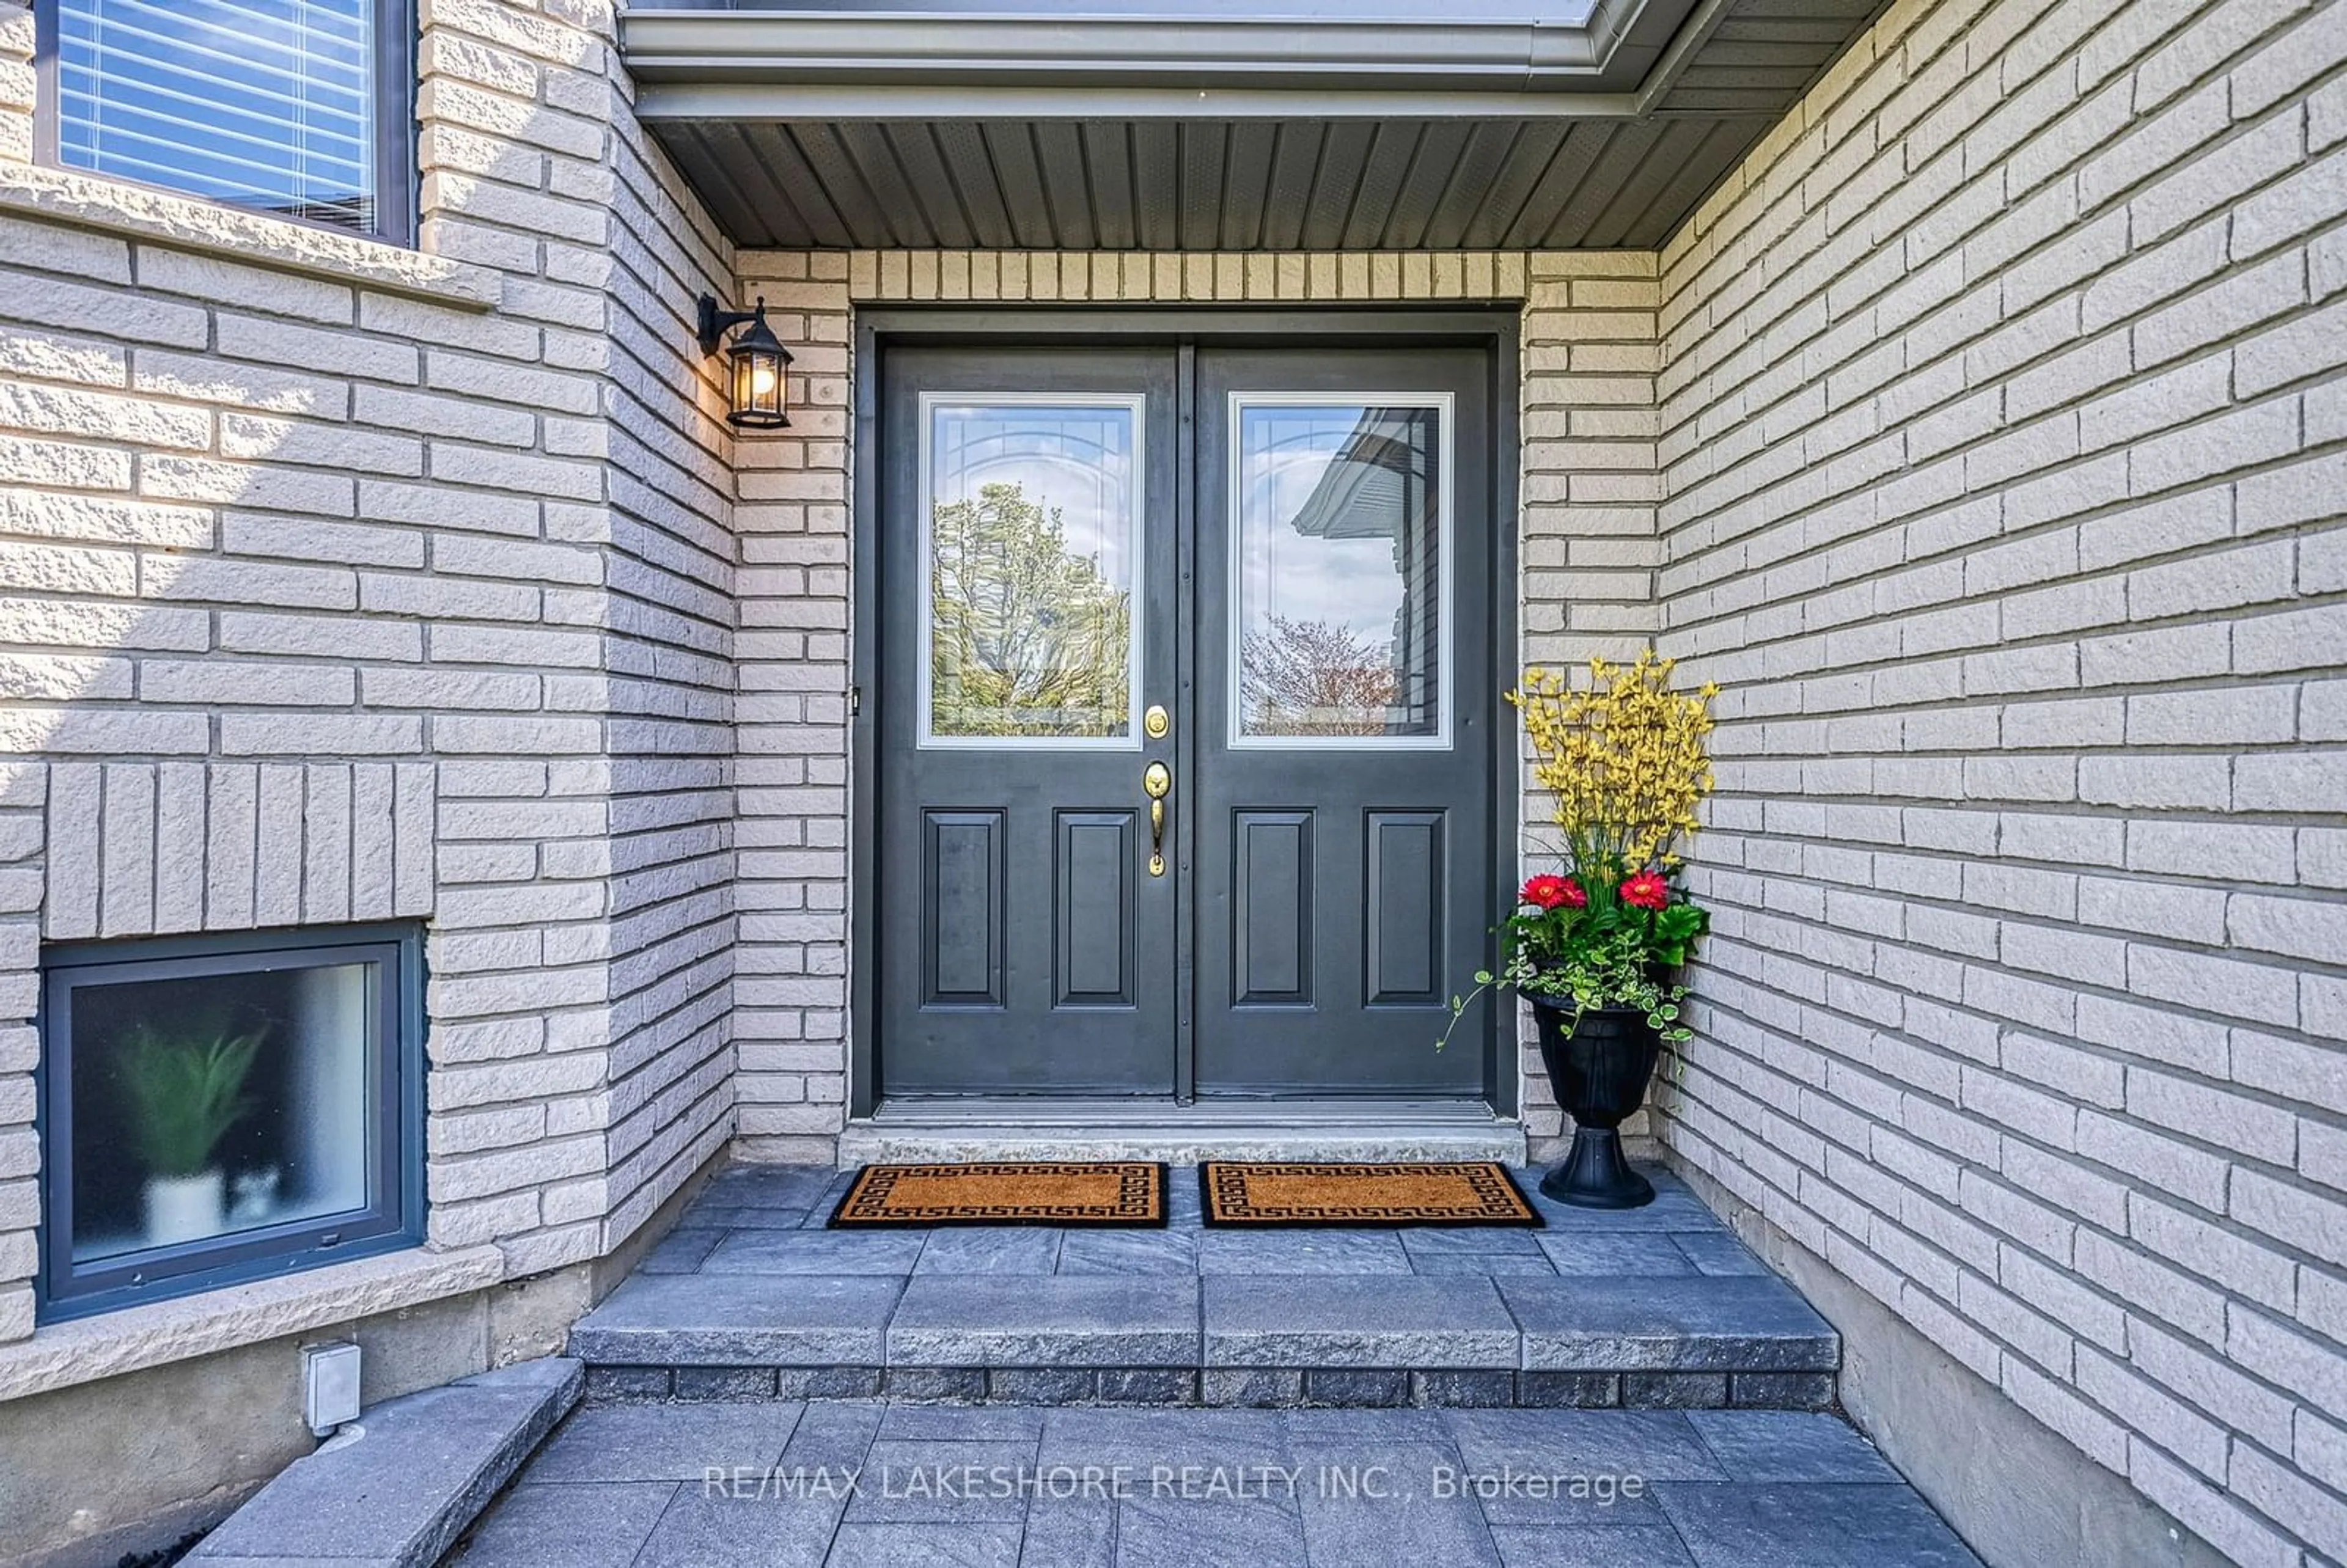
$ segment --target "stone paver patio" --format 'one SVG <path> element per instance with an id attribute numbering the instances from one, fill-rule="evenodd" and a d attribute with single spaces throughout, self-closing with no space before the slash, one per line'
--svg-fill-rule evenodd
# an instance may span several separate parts
<path id="1" fill-rule="evenodd" d="M 1545 1228 L 1234 1230 L 1202 1227 L 1194 1169 L 1172 1170 L 1170 1225 L 1161 1231 L 986 1227 L 897 1233 L 823 1228 L 847 1177 L 811 1167 L 740 1166 L 720 1175 L 623 1286 L 574 1328 L 569 1351 L 588 1362 L 590 1399 L 901 1398 L 1074 1404 L 1821 1407 L 1830 1404 L 1840 1345 L 1830 1327 L 1742 1245 L 1681 1182 L 1655 1167 L 1656 1202 L 1624 1213 L 1573 1209 L 1537 1197 Z M 1537 1171 L 1518 1176 L 1535 1194 Z"/>
<path id="2" fill-rule="evenodd" d="M 1056 1409 L 765 1400 L 588 1407 L 579 1410 L 446 1562 L 453 1568 L 682 1568 L 692 1564 L 914 1567 L 924 1564 L 1231 1568 L 1412 1563 L 1454 1568 L 1977 1568 L 1977 1559 L 1862 1437 L 1830 1414 L 1781 1410 L 1380 1409 L 1312 1410 Z"/>

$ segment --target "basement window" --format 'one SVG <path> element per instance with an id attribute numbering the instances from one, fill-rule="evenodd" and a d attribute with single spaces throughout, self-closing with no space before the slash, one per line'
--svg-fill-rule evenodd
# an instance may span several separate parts
<path id="1" fill-rule="evenodd" d="M 404 1248 L 422 1241 L 422 972 L 420 932 L 402 924 L 54 946 L 43 951 L 40 1110 L 43 1178 L 39 1306 L 44 1319 L 66 1318 Z"/>

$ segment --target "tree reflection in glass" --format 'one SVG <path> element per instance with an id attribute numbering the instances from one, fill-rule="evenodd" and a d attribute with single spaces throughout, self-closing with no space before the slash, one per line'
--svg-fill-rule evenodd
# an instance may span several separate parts
<path id="1" fill-rule="evenodd" d="M 1061 510 L 1031 501 L 1018 482 L 981 483 L 974 498 L 934 504 L 931 561 L 933 733 L 969 735 L 1106 737 L 1127 733 L 1132 628 L 1131 594 L 1106 579 L 1100 558 L 1072 549 Z"/>
<path id="2" fill-rule="evenodd" d="M 1266 613 L 1260 630 L 1246 633 L 1242 649 L 1242 682 L 1247 705 L 1250 734 L 1384 735 L 1400 687 L 1393 663 L 1390 640 L 1376 641 L 1340 623 L 1326 620 L 1302 621 Z"/>

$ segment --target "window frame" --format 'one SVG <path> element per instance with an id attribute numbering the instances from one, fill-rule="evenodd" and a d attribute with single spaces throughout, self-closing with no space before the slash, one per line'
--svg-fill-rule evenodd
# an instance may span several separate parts
<path id="1" fill-rule="evenodd" d="M 1258 752 L 1312 751 L 1369 753 L 1450 751 L 1454 745 L 1455 551 L 1454 490 L 1456 397 L 1449 391 L 1336 393 L 1271 388 L 1230 390 L 1225 415 L 1229 470 L 1224 477 L 1227 521 L 1225 646 L 1226 730 L 1223 743 L 1229 750 Z M 1432 412 L 1437 417 L 1439 483 L 1435 488 L 1438 614 L 1436 650 L 1437 725 L 1432 733 L 1366 735 L 1266 735 L 1245 731 L 1242 652 L 1245 636 L 1245 452 L 1243 443 L 1244 415 L 1249 408 L 1353 408 L 1395 407 Z"/>
<path id="2" fill-rule="evenodd" d="M 1140 753 L 1145 746 L 1142 723 L 1148 650 L 1145 622 L 1149 522 L 1146 509 L 1148 406 L 1147 393 L 1013 391 L 960 393 L 924 390 L 918 398 L 918 514 L 922 524 L 916 566 L 921 599 L 918 619 L 920 640 L 916 651 L 917 749 L 996 752 Z M 989 410 L 1020 408 L 1126 412 L 1133 447 L 1127 502 L 1132 572 L 1125 733 L 1120 736 L 986 735 L 936 733 L 934 688 L 935 602 L 932 591 L 936 477 L 934 472 L 936 422 L 939 410 L 964 407 Z"/>
<path id="3" fill-rule="evenodd" d="M 416 0 L 371 0 L 377 45 L 371 80 L 377 106 L 373 164 L 377 188 L 377 227 L 366 231 L 67 162 L 60 154 L 61 96 L 58 82 L 59 8 L 67 0 L 33 0 L 36 29 L 34 158 L 36 165 L 275 219 L 302 226 L 413 250 L 420 229 L 416 61 L 419 43 Z"/>
<path id="4" fill-rule="evenodd" d="M 40 958 L 35 1129 L 40 1161 L 35 1314 L 39 1323 L 64 1321 L 415 1247 L 425 1239 L 425 968 L 421 928 L 411 922 L 45 944 Z M 322 967 L 359 962 L 381 965 L 371 1008 L 377 1038 L 366 1078 L 371 1091 L 369 1199 L 364 1207 L 149 1249 L 77 1266 L 73 1258 L 72 992 L 85 987 L 292 967 Z"/>

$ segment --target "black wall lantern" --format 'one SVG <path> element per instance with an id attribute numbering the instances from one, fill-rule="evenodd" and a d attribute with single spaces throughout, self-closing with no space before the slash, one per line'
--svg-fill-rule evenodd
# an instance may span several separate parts
<path id="1" fill-rule="evenodd" d="M 772 429 L 789 427 L 786 414 L 787 368 L 793 358 L 768 326 L 762 295 L 751 312 L 723 311 L 714 298 L 703 294 L 699 301 L 699 343 L 706 355 L 724 345 L 729 358 L 730 422 L 738 428 Z M 741 332 L 728 346 L 723 344 L 723 333 L 746 323 L 748 330 Z"/>

